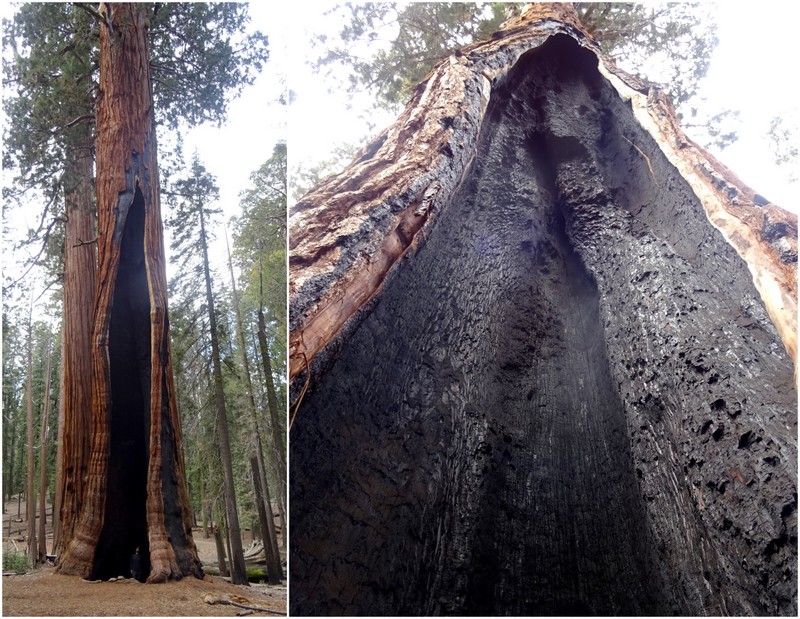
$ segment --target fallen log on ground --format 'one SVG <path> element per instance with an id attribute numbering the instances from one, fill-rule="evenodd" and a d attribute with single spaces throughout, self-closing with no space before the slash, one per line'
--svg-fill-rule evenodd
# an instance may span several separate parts
<path id="1" fill-rule="evenodd" d="M 232 600 L 229 595 L 219 596 L 210 594 L 206 594 L 203 598 L 204 602 L 211 605 L 222 604 L 259 612 L 276 615 L 285 615 L 285 612 L 269 609 L 252 605 L 248 603 L 244 603 Z M 244 598 L 240 598 L 245 601 L 250 602 Z"/>

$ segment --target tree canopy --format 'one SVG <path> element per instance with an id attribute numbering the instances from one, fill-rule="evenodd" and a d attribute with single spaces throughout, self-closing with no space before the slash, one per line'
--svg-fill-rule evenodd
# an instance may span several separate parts
<path id="1" fill-rule="evenodd" d="M 344 3 L 332 11 L 345 15 L 345 22 L 337 37 L 321 35 L 314 41 L 321 51 L 315 65 L 321 69 L 331 69 L 333 65 L 344 65 L 349 69 L 348 89 L 352 92 L 365 89 L 374 94 L 379 104 L 395 109 L 404 103 L 411 91 L 437 62 L 468 43 L 488 38 L 509 17 L 519 10 L 522 3 Z M 714 14 L 701 4 L 685 3 L 635 4 L 631 3 L 575 3 L 575 8 L 584 26 L 600 43 L 604 51 L 632 70 L 645 73 L 651 80 L 663 82 L 677 108 L 690 99 L 708 67 L 711 52 L 716 44 Z"/>
<path id="2" fill-rule="evenodd" d="M 489 38 L 502 24 L 520 11 L 524 3 L 342 3 L 331 9 L 322 31 L 311 37 L 313 48 L 309 62 L 314 71 L 324 75 L 332 91 L 345 90 L 354 107 L 361 102 L 397 113 L 407 101 L 414 87 L 423 80 L 436 63 L 465 45 Z M 714 13 L 704 5 L 687 3 L 632 4 L 628 3 L 575 3 L 576 11 L 605 51 L 617 60 L 624 69 L 664 85 L 682 114 L 703 130 L 701 138 L 708 143 L 725 143 L 735 139 L 735 126 L 730 112 L 725 111 L 711 120 L 693 95 L 707 68 L 716 41 Z M 301 161 L 293 166 L 292 179 L 294 199 L 348 162 L 354 149 L 347 144 L 339 143 L 334 150 L 318 160 Z M 364 114 L 365 129 L 372 133 L 370 112 Z M 368 136 L 352 136 L 355 143 Z"/>
<path id="3" fill-rule="evenodd" d="M 77 181 L 66 174 L 68 159 L 76 157 L 76 149 L 93 149 L 94 106 L 97 93 L 98 67 L 98 19 L 102 19 L 89 3 L 25 3 L 18 8 L 11 19 L 3 21 L 4 77 L 9 93 L 4 99 L 6 118 L 3 166 L 14 173 L 13 182 L 3 187 L 5 199 L 19 201 L 32 190 L 43 196 L 44 206 L 38 227 L 24 241 L 48 240 L 62 213 L 61 197 Z M 156 122 L 162 130 L 179 131 L 204 123 L 222 124 L 227 117 L 230 101 L 258 76 L 269 57 L 267 36 L 251 30 L 247 3 L 153 3 L 149 9 L 148 35 Z"/>

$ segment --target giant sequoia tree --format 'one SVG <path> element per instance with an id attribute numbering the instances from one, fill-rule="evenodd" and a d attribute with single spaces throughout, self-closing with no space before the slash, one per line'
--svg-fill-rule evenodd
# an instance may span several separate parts
<path id="1" fill-rule="evenodd" d="M 165 266 L 159 192 L 157 154 L 148 50 L 146 5 L 130 4 L 101 4 L 100 49 L 100 94 L 97 113 L 98 280 L 92 330 L 92 393 L 90 454 L 84 499 L 74 534 L 60 560 L 60 571 L 101 578 L 127 573 L 129 558 L 137 546 L 141 547 L 149 582 L 202 574 L 191 532 L 191 521 L 183 461 L 180 421 L 175 397 L 168 326 Z"/>
<path id="2" fill-rule="evenodd" d="M 96 209 L 93 198 L 95 99 L 97 95 L 98 29 L 106 24 L 90 3 L 25 3 L 16 10 L 12 21 L 4 22 L 4 49 L 8 54 L 3 74 L 15 95 L 3 99 L 9 121 L 5 128 L 4 166 L 17 172 L 13 184 L 5 189 L 11 197 L 36 188 L 48 199 L 39 226 L 46 242 L 64 223 L 63 263 L 64 333 L 64 403 L 59 432 L 61 436 L 56 509 L 60 516 L 55 537 L 55 552 L 60 555 L 64 542 L 73 538 L 77 516 L 81 510 L 88 464 L 91 396 L 91 328 L 96 279 Z M 247 84 L 251 83 L 267 57 L 266 39 L 261 33 L 244 34 L 249 17 L 246 3 L 156 3 L 140 7 L 147 17 L 150 68 L 153 74 L 153 96 L 158 123 L 173 130 L 206 122 L 223 123 L 229 102 Z"/>
<path id="3" fill-rule="evenodd" d="M 299 614 L 795 614 L 797 593 L 796 396 L 793 361 L 796 355 L 796 217 L 761 198 L 679 130 L 671 103 L 657 90 L 616 69 L 582 28 L 568 5 L 532 5 L 488 41 L 468 46 L 436 65 L 400 117 L 346 168 L 300 200 L 290 218 L 290 333 L 293 421 L 290 443 L 292 611 Z"/>

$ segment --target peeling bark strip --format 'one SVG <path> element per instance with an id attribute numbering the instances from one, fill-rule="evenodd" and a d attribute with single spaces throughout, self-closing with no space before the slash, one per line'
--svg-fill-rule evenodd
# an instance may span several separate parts
<path id="1" fill-rule="evenodd" d="M 569 24 L 524 19 L 489 42 L 472 46 L 435 70 L 414 104 L 368 153 L 307 197 L 293 216 L 293 343 L 297 356 L 312 355 L 311 384 L 291 430 L 291 613 L 298 615 L 792 615 L 797 614 L 797 400 L 787 324 L 768 315 L 789 316 L 796 258 L 796 218 L 765 204 L 678 132 L 670 107 L 642 84 L 620 96 L 622 77 L 599 65 L 596 47 Z M 468 77 L 441 91 L 451 68 Z M 643 123 L 637 101 L 657 120 Z M 479 77 L 460 63 L 483 66 Z M 294 388 L 306 383 L 295 367 Z M 758 283 L 772 280 L 779 296 Z"/>
<path id="2" fill-rule="evenodd" d="M 191 531 L 191 521 L 184 466 L 180 423 L 175 395 L 168 328 L 166 283 L 156 150 L 146 37 L 146 7 L 134 4 L 102 4 L 100 10 L 105 20 L 100 29 L 100 94 L 97 115 L 98 272 L 92 333 L 92 389 L 91 444 L 86 486 L 76 531 L 60 561 L 60 571 L 95 578 L 107 578 L 127 573 L 129 558 L 139 545 L 152 583 L 192 575 L 203 577 Z"/>
<path id="3" fill-rule="evenodd" d="M 744 259 L 788 353 L 797 362 L 797 288 L 796 283 L 797 217 L 774 205 L 758 206 L 753 191 L 682 133 L 670 102 L 658 91 L 616 68 L 581 29 L 569 4 L 533 4 L 492 39 L 461 50 L 435 67 L 395 124 L 378 137 L 342 173 L 326 181 L 298 202 L 290 218 L 290 379 L 294 379 L 333 342 L 346 326 L 381 288 L 393 267 L 417 241 L 452 197 L 473 160 L 476 142 L 490 98 L 503 89 L 506 78 L 521 56 L 557 33 L 568 35 L 598 58 L 598 68 L 625 100 L 630 100 L 640 123 L 689 182 L 712 222 Z"/>

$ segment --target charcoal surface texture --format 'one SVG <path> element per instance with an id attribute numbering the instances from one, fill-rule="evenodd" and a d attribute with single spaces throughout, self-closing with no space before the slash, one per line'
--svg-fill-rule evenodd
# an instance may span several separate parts
<path id="1" fill-rule="evenodd" d="M 558 36 L 523 57 L 491 99 L 471 172 L 420 248 L 404 258 L 361 323 L 339 347 L 335 360 L 305 396 L 291 431 L 291 613 L 303 615 L 794 615 L 797 611 L 796 395 L 792 365 L 752 283 L 747 267 L 710 224 L 693 192 L 634 119 L 630 108 L 597 72 L 597 60 L 568 37 Z"/>

